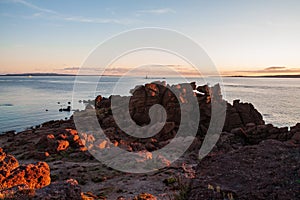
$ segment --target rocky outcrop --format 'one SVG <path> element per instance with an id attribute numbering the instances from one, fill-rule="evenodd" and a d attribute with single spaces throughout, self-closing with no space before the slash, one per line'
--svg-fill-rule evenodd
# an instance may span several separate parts
<path id="1" fill-rule="evenodd" d="M 226 131 L 230 131 L 235 128 L 246 127 L 247 124 L 251 123 L 255 125 L 264 125 L 265 123 L 262 116 L 254 107 L 251 103 L 241 103 L 240 100 L 235 100 L 232 105 L 227 103 L 226 118 L 223 130 Z"/>
<path id="2" fill-rule="evenodd" d="M 180 106 L 179 102 L 183 103 L 188 102 L 187 93 L 194 93 L 197 97 L 199 108 L 192 108 L 188 111 L 196 109 L 200 109 L 200 118 L 199 127 L 202 134 L 205 134 L 209 126 L 211 118 L 211 111 L 212 101 L 213 101 L 220 105 L 225 102 L 222 97 L 220 86 L 218 84 L 212 87 L 206 85 L 197 87 L 195 82 L 188 84 L 167 85 L 165 82 L 154 82 L 142 86 L 138 86 L 132 90 L 132 96 L 130 97 L 111 96 L 110 98 L 103 98 L 102 96 L 98 96 L 95 101 L 95 107 L 97 111 L 97 115 L 102 126 L 102 127 L 107 128 L 116 127 L 116 124 L 112 116 L 111 109 L 111 99 L 118 97 L 118 107 L 120 107 L 129 100 L 129 108 L 130 116 L 137 125 L 145 125 L 150 123 L 149 111 L 152 105 L 159 104 L 165 108 L 167 115 L 167 122 L 173 122 L 178 126 L 180 125 L 180 121 L 182 109 Z M 263 125 L 264 123 L 262 116 L 254 107 L 251 103 L 241 103 L 238 99 L 231 104 L 227 103 L 226 118 L 223 130 L 225 131 L 229 131 L 235 128 L 242 127 L 246 127 L 247 124 L 252 123 L 256 125 Z M 156 116 L 162 116 L 159 112 Z M 166 133 L 162 133 L 161 135 L 166 135 Z M 124 115 L 124 119 L 126 122 L 126 118 Z M 158 119 L 159 121 L 163 119 Z"/>
<path id="3" fill-rule="evenodd" d="M 184 114 L 185 120 L 192 123 L 194 119 L 189 119 L 192 115 L 187 114 L 199 109 L 200 113 L 200 119 L 199 123 L 198 136 L 204 137 L 210 125 L 211 117 L 212 102 L 217 106 L 226 104 L 222 97 L 220 86 L 218 84 L 212 87 L 206 85 L 202 86 L 197 86 L 194 82 L 187 84 L 168 85 L 164 82 L 154 82 L 140 86 L 136 86 L 131 92 L 132 96 L 128 97 L 114 96 L 107 98 L 99 96 L 95 99 L 95 106 L 98 120 L 106 135 L 115 145 L 128 151 L 141 151 L 146 150 L 150 152 L 164 147 L 176 134 L 180 126 L 182 126 L 181 115 Z M 255 125 L 263 125 L 264 123 L 262 116 L 254 107 L 252 104 L 235 101 L 232 106 L 227 102 L 226 118 L 223 130 L 228 131 L 238 127 L 245 128 L 247 124 L 251 123 Z M 122 127 L 130 126 L 126 129 L 134 133 L 134 129 L 131 129 L 131 122 L 127 120 L 130 118 L 138 125 L 142 126 L 150 124 L 150 119 L 149 112 L 151 107 L 156 104 L 161 105 L 166 110 L 166 123 L 161 131 L 156 131 L 157 127 L 157 123 L 149 128 L 148 133 L 158 133 L 153 137 L 144 139 L 132 137 L 119 128 L 112 114 L 112 109 L 116 109 L 122 120 Z M 189 96 L 195 96 L 199 104 L 194 107 L 188 106 L 182 109 L 180 103 L 185 104 L 190 101 Z M 154 116 L 158 123 L 163 122 L 163 113 L 155 113 Z M 105 141 L 99 141 L 100 147 L 103 146 Z M 128 104 L 129 103 L 129 116 L 126 115 Z M 197 126 L 197 124 L 185 124 L 188 126 Z M 114 99 L 114 107 L 112 107 L 112 99 Z"/>
<path id="4" fill-rule="evenodd" d="M 47 163 L 43 162 L 38 162 L 34 164 L 20 165 L 16 158 L 14 156 L 7 154 L 0 147 L 0 198 L 5 198 L 24 199 L 24 195 L 28 195 L 33 193 L 34 189 L 39 189 L 46 186 L 50 184 L 51 180 L 50 175 L 50 169 Z"/>
<path id="5" fill-rule="evenodd" d="M 256 126 L 255 124 L 249 123 L 251 124 L 247 124 L 245 128 L 236 128 L 231 130 L 231 133 L 243 139 L 245 144 L 258 144 L 262 141 L 268 139 L 273 139 L 281 141 L 285 141 L 289 140 L 293 137 L 295 138 L 295 142 L 297 142 L 296 136 L 294 136 L 297 132 L 298 131 L 289 131 L 287 127 L 283 127 L 281 128 L 275 127 L 271 124 L 265 125 L 260 125 Z M 298 124 L 295 128 L 296 128 L 300 127 L 299 126 Z"/>
<path id="6" fill-rule="evenodd" d="M 25 185 L 32 189 L 39 188 L 49 185 L 51 181 L 50 176 L 50 169 L 47 163 L 43 162 L 39 162 L 35 164 L 33 164 L 23 165 L 19 166 L 18 162 L 13 156 L 9 155 L 5 155 L 5 154 L 1 148 L 0 151 L 2 155 L 2 161 L 0 161 L 0 177 L 1 175 L 0 184 L 0 189 L 10 188 L 16 186 L 21 185 Z"/>
<path id="7" fill-rule="evenodd" d="M 15 169 L 11 171 L 10 170 L 10 175 L 3 180 L 2 180 L 1 184 L 2 188 L 8 188 L 19 185 L 23 184 L 28 186 L 30 188 L 41 188 L 50 184 L 51 181 L 50 176 L 50 169 L 47 163 L 43 162 L 39 162 L 35 164 L 22 165 Z"/>
<path id="8" fill-rule="evenodd" d="M 17 159 L 11 155 L 7 155 L 0 147 L 0 199 L 41 199 L 46 200 L 51 199 L 56 200 L 81 199 L 81 190 L 79 185 L 77 181 L 72 179 L 65 181 L 61 182 L 57 182 L 51 183 L 50 172 L 49 165 L 45 162 L 38 162 L 35 164 L 19 165 Z"/>
<path id="9" fill-rule="evenodd" d="M 42 136 L 40 140 L 35 144 L 36 148 L 42 150 L 51 154 L 53 154 L 57 153 L 61 151 L 66 151 L 69 147 L 78 148 L 85 146 L 82 143 L 76 130 L 71 129 L 67 129 L 60 132 L 54 134 L 50 134 Z"/>
<path id="10" fill-rule="evenodd" d="M 264 199 L 268 197 L 283 199 L 294 199 L 299 198 L 299 193 L 297 190 L 300 173 L 299 165 L 300 123 L 288 130 L 287 127 L 278 128 L 270 124 L 266 125 L 261 114 L 257 111 L 251 103 L 243 103 L 239 100 L 235 100 L 232 105 L 227 103 L 225 123 L 223 128 L 223 132 L 217 144 L 205 160 L 201 161 L 198 167 L 198 173 L 194 177 L 201 177 L 195 179 L 192 184 L 190 199 Z M 180 117 L 181 111 L 179 105 L 179 101 L 185 102 L 184 93 L 186 85 L 167 86 L 163 83 L 153 83 L 135 88 L 130 99 L 129 107 L 131 118 L 139 125 L 144 125 L 149 123 L 150 119 L 148 115 L 149 109 L 153 104 L 160 104 L 166 109 L 167 115 L 167 123 L 174 122 L 173 131 L 169 138 L 155 137 L 158 141 L 167 141 L 175 135 L 180 122 Z M 191 83 L 192 88 L 197 90 L 197 97 L 201 114 L 199 126 L 200 136 L 205 134 L 209 126 L 211 114 L 211 102 L 214 101 L 220 103 L 224 103 L 219 86 L 209 87 L 206 85 L 197 87 L 194 83 Z M 105 122 L 104 126 L 110 127 L 108 122 L 113 122 L 113 117 L 111 119 L 109 99 L 105 99 L 107 108 L 101 106 L 105 104 L 96 103 L 96 108 L 104 114 L 98 115 L 101 122 Z M 130 151 L 141 150 L 148 144 L 148 151 L 159 149 L 164 146 L 151 141 L 152 142 L 136 143 L 128 142 L 126 146 L 134 144 L 140 148 L 132 147 Z M 170 89 L 171 87 L 176 88 L 181 98 L 177 99 Z M 125 135 L 120 134 L 123 141 L 128 141 Z M 110 138 L 119 142 L 118 138 L 114 138 L 111 134 Z M 161 132 L 165 137 L 169 132 Z M 111 123 L 116 130 L 115 123 Z M 288 191 L 290 188 L 290 193 L 280 191 Z M 286 185 L 289 180 L 294 180 Z M 110 121 L 104 118 L 109 117 Z"/>
<path id="11" fill-rule="evenodd" d="M 33 158 L 39 160 L 49 160 L 58 158 L 62 158 L 66 155 L 76 158 L 76 157 L 81 158 L 91 159 L 92 158 L 87 151 L 87 148 L 85 147 L 86 141 L 84 137 L 80 137 L 75 129 L 69 128 L 65 129 L 61 129 L 57 132 L 49 134 L 45 134 L 39 137 L 38 141 L 31 146 L 39 151 L 28 151 L 23 154 L 22 158 Z"/>

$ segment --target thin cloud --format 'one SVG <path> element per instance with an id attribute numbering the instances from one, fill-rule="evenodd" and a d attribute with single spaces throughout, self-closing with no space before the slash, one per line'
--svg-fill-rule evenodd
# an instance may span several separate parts
<path id="1" fill-rule="evenodd" d="M 300 74 L 300 68 L 291 68 L 280 66 L 275 66 L 271 67 L 268 67 L 263 69 L 255 70 L 248 70 L 230 71 L 225 71 L 221 73 L 224 75 L 265 75 L 270 75 L 275 74 L 273 75 L 284 74 L 286 75 L 291 74 Z"/>
<path id="2" fill-rule="evenodd" d="M 256 70 L 250 71 L 252 70 L 244 71 L 240 71 L 240 72 L 257 73 L 282 73 L 280 74 L 285 73 L 300 73 L 300 68 L 295 68 L 279 67 L 269 67 L 267 68 L 266 68 L 262 70 Z"/>
<path id="3" fill-rule="evenodd" d="M 60 19 L 63 19 L 65 21 L 80 22 L 85 23 L 89 23 L 106 24 L 111 23 L 115 24 L 119 24 L 126 25 L 134 23 L 138 21 L 139 20 L 125 19 L 120 19 L 102 18 L 91 18 L 79 16 L 73 16 L 71 17 L 64 17 Z"/>
<path id="4" fill-rule="evenodd" d="M 59 70 L 70 71 L 78 70 L 81 68 L 77 67 L 66 67 L 62 69 Z"/>
<path id="5" fill-rule="evenodd" d="M 158 15 L 172 13 L 176 13 L 176 11 L 170 8 L 160 8 L 162 9 L 157 9 L 141 10 L 137 11 L 137 13 L 144 14 L 154 14 Z"/>
<path id="6" fill-rule="evenodd" d="M 102 24 L 107 24 L 109 23 L 114 24 L 127 25 L 135 23 L 140 22 L 140 20 L 130 19 L 122 18 L 124 19 L 104 18 L 96 18 L 80 16 L 70 16 L 62 14 L 50 9 L 40 7 L 26 1 L 22 0 L 10 0 L 10 2 L 20 4 L 24 6 L 33 10 L 37 11 L 39 12 L 35 13 L 29 17 L 23 17 L 26 18 L 42 18 L 50 20 L 59 20 L 69 22 L 89 23 Z"/>
<path id="7" fill-rule="evenodd" d="M 177 76 L 181 75 L 186 76 L 199 76 L 199 72 L 196 70 L 190 67 L 179 65 L 157 65 L 153 64 L 151 65 L 147 65 L 140 67 L 142 68 L 137 68 L 130 66 L 124 67 L 126 66 L 118 66 L 105 68 L 95 67 L 86 67 L 82 68 L 78 67 L 67 67 L 60 69 L 59 70 L 59 71 L 63 71 L 65 73 L 73 73 L 75 74 L 80 70 L 82 74 L 91 75 L 96 75 L 100 73 L 100 72 L 104 74 L 104 75 L 133 76 L 163 76 L 167 77 L 172 76 Z"/>
<path id="8" fill-rule="evenodd" d="M 62 69 L 58 69 L 64 71 L 76 71 L 80 70 L 85 71 L 96 71 L 94 72 L 98 71 L 102 71 L 100 70 L 102 69 L 98 68 L 88 67 L 90 68 L 84 67 L 85 68 L 81 67 L 83 68 L 77 67 L 66 67 Z"/>
<path id="9" fill-rule="evenodd" d="M 38 6 L 35 5 L 23 0 L 11 0 L 12 2 L 21 4 L 29 8 L 42 12 L 54 14 L 56 14 L 58 13 L 54 11 L 49 9 L 42 8 Z"/>
<path id="10" fill-rule="evenodd" d="M 128 69 L 125 67 L 118 67 L 108 68 L 104 69 L 99 67 L 82 67 L 84 68 L 76 67 L 66 67 L 62 69 L 56 69 L 59 71 L 63 73 L 68 73 L 75 74 L 81 71 L 81 74 L 88 75 L 99 75 L 99 73 L 103 74 L 104 75 L 122 75 L 126 73 L 129 69 Z"/>
<path id="11" fill-rule="evenodd" d="M 288 68 L 285 67 L 270 67 L 263 69 L 267 71 L 274 70 L 283 70 Z"/>

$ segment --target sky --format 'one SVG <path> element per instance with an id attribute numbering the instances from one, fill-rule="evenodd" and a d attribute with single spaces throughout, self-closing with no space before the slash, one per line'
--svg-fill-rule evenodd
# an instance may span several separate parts
<path id="1" fill-rule="evenodd" d="M 300 0 L 251 0 L 205 1 L 197 0 L 183 1 L 171 0 L 167 1 L 163 0 L 117 0 L 103 1 L 93 0 L 89 1 L 67 0 L 0 0 L 0 74 L 13 73 L 40 72 L 75 73 L 93 49 L 102 42 L 121 32 L 133 29 L 147 27 L 159 27 L 177 31 L 191 38 L 203 48 L 214 63 L 221 74 L 227 75 L 270 74 L 300 74 Z M 176 59 L 164 60 L 164 64 L 171 66 L 179 66 L 180 70 L 184 72 L 184 65 Z M 135 57 L 131 55 L 132 59 L 125 59 L 127 63 L 119 62 L 119 68 L 137 65 L 134 61 Z"/>

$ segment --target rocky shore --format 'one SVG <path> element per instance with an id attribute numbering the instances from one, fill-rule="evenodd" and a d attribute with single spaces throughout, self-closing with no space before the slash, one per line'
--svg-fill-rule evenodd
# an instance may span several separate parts
<path id="1" fill-rule="evenodd" d="M 80 116 L 90 112 L 96 113 L 97 119 L 109 141 L 91 134 L 77 131 L 75 125 L 73 116 L 71 119 L 47 122 L 36 128 L 17 133 L 9 132 L 0 136 L 0 199 L 97 199 L 120 200 L 188 199 L 192 200 L 203 199 L 221 200 L 230 199 L 300 199 L 300 122 L 291 128 L 283 127 L 279 128 L 265 123 L 261 115 L 251 103 L 243 103 L 236 99 L 231 105 L 222 98 L 220 86 L 216 85 L 212 87 L 206 85 L 198 86 L 194 83 L 169 86 L 163 82 L 155 82 L 141 86 L 137 86 L 132 92 L 132 96 L 128 97 L 115 96 L 120 104 L 129 101 L 129 117 L 137 124 L 142 126 L 150 124 L 149 111 L 153 104 L 158 104 L 164 107 L 166 111 L 166 122 L 162 129 L 151 138 L 136 138 L 128 135 L 119 128 L 112 114 L 112 97 L 108 98 L 99 96 L 87 105 L 85 110 L 74 114 Z M 198 103 L 197 107 L 187 107 L 189 113 L 199 108 L 200 112 L 199 124 L 189 124 L 189 126 L 198 126 L 197 134 L 188 150 L 177 160 L 173 164 L 162 155 L 154 157 L 153 152 L 166 146 L 174 137 L 182 124 L 180 116 L 184 114 L 180 107 L 180 103 L 188 105 L 187 93 L 192 93 L 196 96 Z M 140 163 L 158 161 L 166 166 L 160 170 L 143 174 L 134 174 L 117 171 L 103 164 L 94 158 L 90 153 L 99 149 L 105 149 L 109 150 L 116 147 L 123 149 L 129 152 L 143 152 L 139 158 Z M 217 143 L 209 154 L 201 160 L 198 159 L 198 153 L 209 128 L 212 114 L 212 101 L 218 105 L 226 105 L 226 115 L 223 130 Z M 149 128 L 149 132 L 156 132 L 156 124 Z M 124 113 L 125 124 L 128 116 Z M 156 113 L 158 118 L 164 114 Z M 131 165 L 124 160 L 124 165 Z M 172 90 L 179 95 L 178 99 Z"/>

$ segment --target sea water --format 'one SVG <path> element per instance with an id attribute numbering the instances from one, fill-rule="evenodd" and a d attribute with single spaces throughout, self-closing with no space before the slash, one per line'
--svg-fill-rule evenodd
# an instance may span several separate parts
<path id="1" fill-rule="evenodd" d="M 112 94 L 129 95 L 131 89 L 138 85 L 158 80 L 165 81 L 170 84 L 175 84 L 175 83 L 196 81 L 198 85 L 208 83 L 212 85 L 220 80 L 214 77 L 202 78 L 191 78 L 184 80 L 177 78 L 162 78 L 128 77 L 110 77 L 84 76 L 80 77 L 72 76 L 35 76 L 31 77 L 21 76 L 0 76 L 0 133 L 11 130 L 20 131 L 50 120 L 65 119 L 71 116 L 73 112 L 59 112 L 59 109 L 64 108 L 70 105 L 73 109 L 83 109 L 86 105 L 79 100 L 93 99 L 100 94 L 106 97 Z M 231 103 L 235 99 L 239 99 L 243 102 L 250 102 L 262 113 L 266 123 L 271 123 L 277 126 L 292 126 L 300 121 L 300 79 L 294 78 L 256 78 L 234 77 L 223 77 L 221 84 L 223 97 Z M 74 83 L 76 83 L 74 92 Z M 76 95 L 76 99 L 72 98 Z"/>

